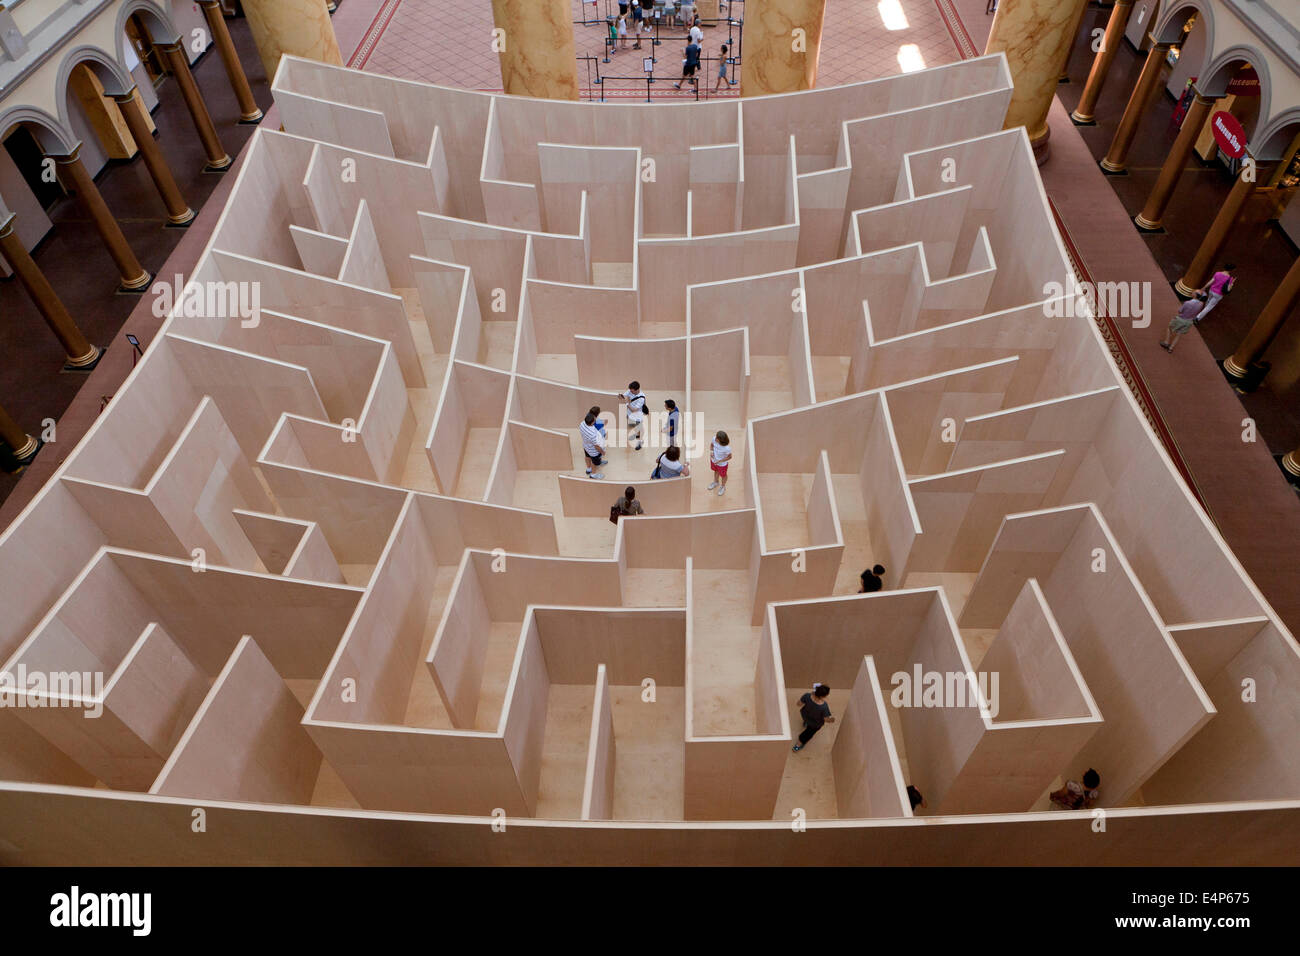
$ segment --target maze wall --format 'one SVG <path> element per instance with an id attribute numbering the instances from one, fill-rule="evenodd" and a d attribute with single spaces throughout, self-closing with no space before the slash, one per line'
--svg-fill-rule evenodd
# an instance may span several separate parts
<path id="1" fill-rule="evenodd" d="M 1296 646 L 1187 491 L 1119 378 L 1084 302 L 1056 295 L 1069 270 L 1023 130 L 1000 129 L 1012 88 L 999 55 L 873 82 L 769 98 L 664 106 L 534 101 L 399 81 L 285 57 L 274 85 L 284 131 L 258 130 L 207 250 L 146 356 L 51 482 L 0 540 L 0 670 L 8 674 L 102 674 L 102 682 L 10 686 L 0 717 L 0 858 L 7 862 L 804 862 L 1142 863 L 1276 861 L 1300 850 L 1300 661 Z M 690 476 L 652 482 L 666 398 L 681 408 Z M 934 673 L 970 696 L 966 706 L 896 706 L 897 676 Z M 1102 813 L 1049 811 L 1047 791 L 1091 766 L 1102 772 Z M 797 755 L 798 697 L 815 681 L 828 682 L 837 719 Z M 577 423 L 598 404 L 610 435 L 601 478 L 586 477 Z M 620 393 L 635 378 L 648 396 L 647 447 L 625 443 Z M 708 487 L 708 441 L 723 429 L 734 451 L 725 496 Z M 633 483 L 646 514 L 610 523 L 609 507 Z M 885 564 L 887 589 L 859 595 L 859 571 Z M 927 795 L 914 817 L 904 787 Z"/>

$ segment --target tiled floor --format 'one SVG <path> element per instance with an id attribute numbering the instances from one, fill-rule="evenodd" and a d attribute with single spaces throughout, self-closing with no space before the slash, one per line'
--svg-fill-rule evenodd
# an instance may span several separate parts
<path id="1" fill-rule="evenodd" d="M 880 3 L 843 0 L 828 3 L 819 61 L 818 86 L 830 86 L 903 73 L 900 50 L 915 47 L 908 68 L 940 65 L 958 59 L 958 50 L 934 0 L 884 0 Z M 501 90 L 498 58 L 491 48 L 493 21 L 490 3 L 438 3 L 404 0 L 365 65 L 368 70 L 394 76 L 474 89 Z M 618 50 L 610 57 L 606 52 L 606 27 L 595 18 L 618 8 L 614 0 L 599 0 L 598 5 L 572 0 L 577 55 L 589 58 L 579 64 L 579 81 L 584 97 L 599 98 L 603 87 L 607 98 L 645 97 L 647 88 L 642 62 L 650 48 Z M 693 99 L 695 95 L 673 90 L 666 78 L 675 80 L 686 31 L 667 26 L 660 28 L 653 99 Z M 717 57 L 720 45 L 742 33 L 744 0 L 734 0 L 721 16 L 737 20 L 705 26 L 704 56 Z M 705 71 L 711 91 L 716 67 L 707 62 Z M 738 95 L 740 86 L 724 91 L 722 95 Z M 743 58 L 743 34 L 738 45 Z"/>

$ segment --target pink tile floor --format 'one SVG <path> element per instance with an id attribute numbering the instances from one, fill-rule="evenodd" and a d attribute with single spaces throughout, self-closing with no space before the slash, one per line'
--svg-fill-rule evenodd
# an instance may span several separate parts
<path id="1" fill-rule="evenodd" d="M 369 42 L 359 48 L 353 62 L 372 72 L 469 89 L 501 90 L 499 64 L 491 45 L 494 26 L 490 3 L 480 0 L 384 0 Z M 900 47 L 913 44 L 924 67 L 949 63 L 977 51 L 959 48 L 940 8 L 945 7 L 955 18 L 953 0 L 885 0 L 900 9 L 908 25 L 894 30 L 887 29 L 879 0 L 828 0 L 816 85 L 826 87 L 901 73 Z M 577 55 L 593 58 L 578 64 L 579 81 L 584 98 L 599 98 L 603 87 L 606 98 L 624 101 L 647 96 L 642 61 L 651 48 L 617 50 L 606 64 L 604 23 L 574 24 Z M 695 99 L 694 92 L 673 90 L 686 34 L 680 28 L 660 27 L 653 99 Z M 615 0 L 570 0 L 574 20 L 595 19 L 618 9 Z M 705 28 L 705 57 L 716 57 L 728 34 L 742 34 L 741 25 L 723 23 Z M 701 83 L 701 96 L 710 95 L 717 69 L 715 60 L 704 65 L 708 84 Z M 721 15 L 743 19 L 744 0 L 734 0 Z M 721 90 L 720 96 L 739 96 L 739 66 L 732 70 L 737 85 Z M 593 82 L 596 75 L 609 78 L 602 85 Z"/>

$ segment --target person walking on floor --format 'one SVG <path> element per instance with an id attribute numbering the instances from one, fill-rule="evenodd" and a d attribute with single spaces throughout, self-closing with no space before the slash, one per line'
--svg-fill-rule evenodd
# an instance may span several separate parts
<path id="1" fill-rule="evenodd" d="M 605 451 L 604 438 L 596 426 L 597 418 L 597 413 L 589 411 L 579 426 L 579 432 L 582 440 L 584 454 L 586 461 L 586 473 L 588 477 L 595 479 L 603 479 L 604 475 L 596 470 L 603 464 L 602 457 Z"/>
<path id="2" fill-rule="evenodd" d="M 624 516 L 636 516 L 644 514 L 642 506 L 636 497 L 636 491 L 634 486 L 627 486 L 624 491 L 624 496 L 617 501 L 616 504 Z"/>
<path id="3" fill-rule="evenodd" d="M 1219 303 L 1227 293 L 1231 291 L 1235 283 L 1235 265 L 1229 263 L 1221 270 L 1215 273 L 1211 278 L 1198 292 L 1206 293 L 1207 301 L 1204 307 L 1196 317 L 1198 321 L 1206 317 Z"/>
<path id="4" fill-rule="evenodd" d="M 683 6 L 683 17 L 685 25 L 689 26 L 689 34 L 691 41 L 702 47 L 703 37 L 703 32 L 698 23 L 698 19 L 693 5 Z"/>
<path id="5" fill-rule="evenodd" d="M 729 437 L 725 431 L 718 431 L 711 445 L 710 460 L 710 467 L 714 474 L 714 481 L 708 486 L 707 490 L 717 489 L 718 496 L 725 495 L 729 462 L 733 456 L 729 444 Z"/>
<path id="6" fill-rule="evenodd" d="M 799 700 L 800 712 L 804 725 L 804 729 L 798 738 L 798 743 L 791 748 L 794 753 L 802 750 L 825 723 L 833 723 L 835 720 L 826 701 L 831 689 L 827 685 L 814 681 L 812 691 L 803 695 Z"/>
<path id="7" fill-rule="evenodd" d="M 646 398 L 641 389 L 639 381 L 632 381 L 625 392 L 617 393 L 615 397 L 626 402 L 627 440 L 635 442 L 634 450 L 642 449 L 643 431 L 643 426 L 646 410 Z"/>
<path id="8" fill-rule="evenodd" d="M 887 571 L 881 564 L 875 564 L 871 569 L 863 571 L 860 576 L 862 586 L 859 593 L 872 593 L 877 592 L 883 589 L 883 576 Z"/>
<path id="9" fill-rule="evenodd" d="M 720 60 L 718 72 L 713 92 L 717 93 L 722 83 L 726 81 L 729 87 L 733 84 L 727 75 L 728 67 L 728 45 L 722 44 L 720 51 Z"/>
<path id="10" fill-rule="evenodd" d="M 624 491 L 624 495 L 615 502 L 611 509 L 610 521 L 616 524 L 621 517 L 632 516 L 639 516 L 644 514 L 641 504 L 636 498 L 636 491 L 634 486 L 627 486 Z"/>
<path id="11" fill-rule="evenodd" d="M 674 84 L 674 88 L 680 90 L 683 82 L 689 80 L 693 85 L 697 85 L 696 73 L 700 65 L 701 46 L 692 40 L 686 47 L 681 81 Z"/>
<path id="12" fill-rule="evenodd" d="M 1159 345 L 1171 354 L 1178 339 L 1200 320 L 1198 316 L 1205 303 L 1206 293 L 1198 290 L 1193 297 L 1182 304 L 1177 313 L 1168 326 L 1165 337 Z"/>
<path id="13" fill-rule="evenodd" d="M 667 443 L 670 447 L 676 445 L 678 435 L 680 431 L 681 414 L 674 400 L 669 399 L 664 401 L 667 417 L 663 429 L 666 436 Z"/>
<path id="14" fill-rule="evenodd" d="M 1082 777 L 1082 784 L 1074 780 L 1067 780 L 1064 786 L 1050 794 L 1050 802 L 1062 808 L 1070 810 L 1089 809 L 1095 805 L 1099 797 L 1100 776 L 1095 769 L 1089 768 Z"/>

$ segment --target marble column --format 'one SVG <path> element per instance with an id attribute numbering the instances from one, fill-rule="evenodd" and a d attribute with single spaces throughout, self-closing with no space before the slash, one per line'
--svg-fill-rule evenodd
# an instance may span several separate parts
<path id="1" fill-rule="evenodd" d="M 1131 94 L 1106 156 L 1099 162 L 1104 172 L 1113 174 L 1123 172 L 1126 167 L 1127 155 L 1137 130 L 1151 101 L 1162 72 L 1171 45 L 1156 42 L 1151 37 L 1152 43 L 1137 83 Z"/>
<path id="2" fill-rule="evenodd" d="M 227 26 L 218 0 L 198 0 L 210 29 L 241 111 L 240 123 L 258 123 L 263 115 L 254 98 L 247 78 Z"/>
<path id="3" fill-rule="evenodd" d="M 472 42 L 491 43 L 498 54 L 504 92 L 509 94 L 540 98 L 578 100 L 579 94 L 572 8 L 568 0 L 491 0 L 496 33 Z"/>
<path id="4" fill-rule="evenodd" d="M 1300 258 L 1296 258 L 1288 271 L 1235 352 L 1224 361 L 1224 370 L 1237 379 L 1246 377 L 1249 366 L 1261 357 L 1278 333 L 1300 299 Z"/>
<path id="5" fill-rule="evenodd" d="M 232 162 L 221 143 L 207 107 L 191 71 L 186 53 L 181 44 L 177 43 L 158 45 L 158 50 L 166 57 L 169 67 L 175 77 L 207 157 L 206 171 L 221 171 L 229 168 Z"/>
<path id="6" fill-rule="evenodd" d="M 334 65 L 342 65 L 343 61 L 326 0 L 243 0 L 242 6 L 265 68 L 268 81 L 273 81 L 283 53 Z"/>
<path id="7" fill-rule="evenodd" d="M 1025 127 L 1039 165 L 1047 160 L 1049 132 L 1047 118 L 1063 66 L 1073 43 L 1080 16 L 1087 0 L 1001 0 L 995 13 L 985 53 L 1005 52 L 1015 87 L 1003 128 Z M 744 56 L 749 57 L 748 43 Z"/>
<path id="8" fill-rule="evenodd" d="M 149 284 L 152 278 L 149 272 L 144 269 L 131 249 L 117 221 L 111 212 L 80 157 L 78 144 L 70 154 L 54 158 L 63 177 L 77 195 L 104 242 L 110 255 L 117 266 L 121 280 L 120 290 L 128 292 L 142 292 Z"/>
<path id="9" fill-rule="evenodd" d="M 40 447 L 40 443 L 34 438 L 26 433 L 8 413 L 4 408 L 0 405 L 0 438 L 10 449 L 14 458 L 21 464 L 32 458 Z"/>
<path id="10" fill-rule="evenodd" d="M 1116 0 L 1101 42 L 1101 48 L 1097 51 L 1078 105 L 1070 117 L 1077 125 L 1088 125 L 1095 123 L 1095 107 L 1108 72 L 1123 41 L 1134 0 Z"/>
<path id="11" fill-rule="evenodd" d="M 816 85 L 819 54 L 827 0 L 747 0 L 744 9 L 742 79 L 741 92 L 744 97 L 813 89 Z"/>
<path id="12" fill-rule="evenodd" d="M 1255 190 L 1259 169 L 1253 165 L 1243 165 L 1233 186 L 1206 234 L 1185 273 L 1175 284 L 1175 292 L 1188 298 L 1212 276 L 1212 267 L 1219 258 L 1243 207 Z"/>
<path id="13" fill-rule="evenodd" d="M 1066 49 L 1065 59 L 1062 63 L 1058 79 L 1058 84 L 1069 82 L 1069 65 L 1074 54 L 1075 44 L 1083 18 L 1086 12 L 1088 3 L 1084 2 L 1079 5 L 1074 23 L 1069 29 L 1069 35 L 1070 39 Z"/>
<path id="14" fill-rule="evenodd" d="M 147 114 L 137 92 L 133 90 L 129 93 L 115 98 L 127 123 L 145 166 L 161 197 L 167 212 L 170 226 L 188 226 L 195 218 L 195 213 L 185 200 L 163 155 L 160 147 L 154 138 L 147 122 Z"/>
<path id="15" fill-rule="evenodd" d="M 1193 148 L 1216 100 L 1204 96 L 1197 91 L 1184 119 L 1180 131 L 1165 161 L 1142 210 L 1135 218 L 1135 222 L 1143 231 L 1157 231 L 1172 194 L 1180 179 Z"/>
<path id="16" fill-rule="evenodd" d="M 49 283 L 17 236 L 14 227 L 16 216 L 12 214 L 5 220 L 0 220 L 0 251 L 64 348 L 67 356 L 66 367 L 87 370 L 94 367 L 103 352 L 100 348 L 91 344 L 81 332 Z"/>

